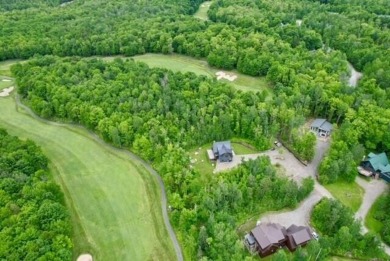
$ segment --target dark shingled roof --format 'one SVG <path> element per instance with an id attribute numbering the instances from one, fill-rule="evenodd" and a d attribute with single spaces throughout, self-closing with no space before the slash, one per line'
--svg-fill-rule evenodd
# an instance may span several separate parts
<path id="1" fill-rule="evenodd" d="M 285 231 L 284 227 L 280 226 L 279 224 L 269 223 L 264 224 L 262 223 L 254 228 L 251 232 L 258 243 L 262 249 L 264 249 L 273 244 L 277 244 L 281 241 L 285 239 Z"/>
<path id="2" fill-rule="evenodd" d="M 214 154 L 219 153 L 217 154 L 222 155 L 226 153 L 232 153 L 231 142 L 229 141 L 223 141 L 219 142 L 214 142 L 213 145 L 213 150 Z"/>
<path id="3" fill-rule="evenodd" d="M 311 125 L 311 127 L 320 128 L 326 120 L 327 119 L 315 119 Z"/>
<path id="4" fill-rule="evenodd" d="M 311 231 L 309 227 L 292 225 L 287 229 L 287 235 L 291 236 L 293 239 L 295 244 L 298 245 L 310 241 L 312 237 L 311 235 Z"/>
<path id="5" fill-rule="evenodd" d="M 330 132 L 333 128 L 332 124 L 327 121 L 325 120 L 327 119 L 316 119 L 316 121 L 315 119 L 311 125 L 311 127 L 316 128 L 318 128 L 322 130 Z"/>
<path id="6" fill-rule="evenodd" d="M 292 234 L 292 236 L 296 244 L 299 245 L 310 240 L 311 240 L 311 236 L 309 232 L 305 229 L 303 229 L 299 231 Z"/>

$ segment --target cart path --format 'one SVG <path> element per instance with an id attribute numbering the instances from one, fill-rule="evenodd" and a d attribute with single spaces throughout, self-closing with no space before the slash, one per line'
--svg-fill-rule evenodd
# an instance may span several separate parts
<path id="1" fill-rule="evenodd" d="M 169 234 L 175 250 L 178 261 L 184 261 L 183 256 L 181 248 L 174 231 L 169 220 L 167 209 L 167 200 L 165 187 L 163 182 L 160 176 L 151 166 L 151 165 L 141 158 L 130 151 L 117 148 L 108 143 L 107 143 L 100 139 L 100 137 L 91 131 L 86 129 L 82 126 L 74 124 L 68 124 L 50 121 L 40 117 L 36 114 L 27 106 L 23 104 L 20 100 L 18 95 L 16 95 L 15 100 L 16 106 L 22 108 L 35 119 L 50 125 L 65 127 L 71 127 L 82 128 L 88 131 L 88 132 L 95 141 L 105 146 L 108 146 L 117 151 L 124 152 L 135 162 L 139 163 L 152 175 L 156 178 L 160 187 L 161 193 L 161 200 L 162 212 L 165 225 Z"/>

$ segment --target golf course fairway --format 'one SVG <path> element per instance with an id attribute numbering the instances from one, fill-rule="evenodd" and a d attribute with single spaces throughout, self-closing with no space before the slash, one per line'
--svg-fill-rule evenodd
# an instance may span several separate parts
<path id="1" fill-rule="evenodd" d="M 182 55 L 176 54 L 168 54 L 170 55 L 148 53 L 148 54 L 139 55 L 131 57 L 136 61 L 144 62 L 150 67 L 156 67 L 168 69 L 174 72 L 192 72 L 198 75 L 203 75 L 215 78 L 218 71 L 223 71 L 230 74 L 236 75 L 237 79 L 232 82 L 222 79 L 221 81 L 232 85 L 235 89 L 243 91 L 252 91 L 256 92 L 261 91 L 267 91 L 270 95 L 271 92 L 265 77 L 254 77 L 242 74 L 235 70 L 230 71 L 228 70 L 221 70 L 214 67 L 209 66 L 206 60 L 198 59 Z M 113 58 L 107 57 L 102 58 L 108 60 L 112 60 Z"/>
<path id="2" fill-rule="evenodd" d="M 172 231 L 168 231 L 162 211 L 162 196 L 158 181 L 144 166 L 141 160 L 130 157 L 128 152 L 110 147 L 82 128 L 60 124 L 44 122 L 33 117 L 15 103 L 14 97 L 0 98 L 0 127 L 5 129 L 11 134 L 23 139 L 30 139 L 37 143 L 50 160 L 50 167 L 55 179 L 63 189 L 71 215 L 74 232 L 73 238 L 74 246 L 74 258 L 83 253 L 91 253 L 95 260 L 173 260 L 177 259 L 172 242 L 170 238 Z"/>

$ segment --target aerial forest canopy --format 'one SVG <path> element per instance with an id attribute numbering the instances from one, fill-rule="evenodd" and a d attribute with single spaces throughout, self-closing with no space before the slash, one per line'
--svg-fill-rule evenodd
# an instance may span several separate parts
<path id="1" fill-rule="evenodd" d="M 12 67 L 21 99 L 42 117 L 80 124 L 95 132 L 105 140 L 119 147 L 130 149 L 151 162 L 163 178 L 172 210 L 171 218 L 188 259 L 239 260 L 252 258 L 242 248 L 235 228 L 238 223 L 252 214 L 294 206 L 313 190 L 313 185 L 309 179 L 301 186 L 278 176 L 267 158 L 262 158 L 246 163 L 225 175 L 206 176 L 191 168 L 187 150 L 213 141 L 236 137 L 251 140 L 258 149 L 269 149 L 276 136 L 287 143 L 300 158 L 310 161 L 313 157 L 313 142 L 309 136 L 300 139 L 299 130 L 307 118 L 316 117 L 326 118 L 336 126 L 330 149 L 319 169 L 319 182 L 326 183 L 355 180 L 356 168 L 366 151 L 390 151 L 390 23 L 388 1 L 362 0 L 337 1 L 297 0 L 214 0 L 208 12 L 209 20 L 201 20 L 191 17 L 202 2 L 189 0 L 91 1 L 76 0 L 63 6 L 58 1 L 18 1 L 13 5 L 2 5 L 0 16 L 0 60 L 32 58 L 27 62 Z M 181 54 L 205 60 L 212 66 L 224 69 L 235 69 L 244 74 L 267 79 L 272 95 L 262 92 L 243 92 L 209 77 L 154 68 L 125 57 L 145 53 Z M 351 64 L 364 75 L 355 88 L 348 84 Z M 122 55 L 110 63 L 90 56 Z"/>
<path id="2" fill-rule="evenodd" d="M 34 143 L 30 141 L 22 141 L 15 137 L 11 136 L 4 130 L 0 128 L 0 248 L 0 260 L 70 260 L 72 256 L 72 250 L 70 218 L 64 204 L 64 198 L 59 186 L 55 184 L 47 169 L 48 160 Z"/>

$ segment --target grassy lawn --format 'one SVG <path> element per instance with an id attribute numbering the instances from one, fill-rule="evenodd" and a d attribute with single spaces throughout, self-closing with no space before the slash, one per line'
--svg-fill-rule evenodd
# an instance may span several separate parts
<path id="1" fill-rule="evenodd" d="M 146 54 L 132 57 L 134 60 L 143 62 L 147 64 L 151 67 L 157 67 L 169 69 L 175 72 L 192 72 L 198 75 L 203 75 L 207 76 L 214 77 L 216 72 L 220 71 L 220 70 L 209 66 L 207 61 L 181 55 L 173 54 L 169 55 L 157 54 Z M 236 71 L 227 71 L 223 70 L 228 73 L 235 73 L 238 77 L 234 82 L 230 82 L 226 80 L 220 80 L 231 85 L 238 90 L 247 91 L 267 91 L 270 96 L 271 92 L 266 81 L 264 77 L 253 77 L 241 74 Z"/>
<path id="2" fill-rule="evenodd" d="M 371 231 L 375 233 L 380 234 L 380 232 L 383 227 L 383 223 L 375 218 L 375 214 L 378 210 L 381 204 L 385 199 L 386 195 L 381 195 L 375 202 L 371 207 L 366 217 L 365 222 L 366 227 Z"/>
<path id="3" fill-rule="evenodd" d="M 21 60 L 6 60 L 8 61 L 4 61 L 0 62 L 0 75 L 3 75 L 11 77 L 12 76 L 10 71 L 10 67 L 18 62 L 24 62 Z"/>
<path id="4" fill-rule="evenodd" d="M 200 147 L 195 148 L 189 151 L 188 154 L 191 158 L 191 166 L 203 174 L 212 174 L 216 163 L 210 161 L 207 154 L 207 150 L 212 148 L 212 143 L 208 143 Z M 257 150 L 247 143 L 241 140 L 232 141 L 233 150 L 237 155 L 258 153 Z"/>
<path id="5" fill-rule="evenodd" d="M 157 54 L 143 54 L 145 55 L 140 55 L 132 57 L 134 60 L 146 63 L 151 67 L 155 67 L 164 68 L 171 70 L 175 72 L 192 72 L 198 75 L 213 76 L 216 71 L 210 68 L 207 62 L 203 60 L 200 60 L 193 58 L 181 55 L 173 54 L 169 55 Z"/>
<path id="6" fill-rule="evenodd" d="M 14 85 L 14 80 L 11 78 L 3 76 L 0 76 L 0 90 L 2 90 L 2 89 L 10 87 Z"/>
<path id="7" fill-rule="evenodd" d="M 259 153 L 259 151 L 254 147 L 247 142 L 243 140 L 239 139 L 232 139 L 232 144 L 233 150 L 237 155 L 246 154 L 252 154 Z"/>
<path id="8" fill-rule="evenodd" d="M 210 162 L 209 158 L 208 160 L 207 149 L 211 149 L 211 143 L 202 146 L 198 148 L 192 149 L 194 150 L 189 151 L 189 155 L 191 159 L 191 166 L 197 170 L 202 174 L 212 174 L 214 169 L 215 163 Z"/>
<path id="9" fill-rule="evenodd" d="M 194 17 L 198 18 L 202 20 L 209 20 L 207 13 L 209 9 L 212 2 L 210 1 L 206 1 L 201 4 L 198 10 L 194 15 Z"/>
<path id="10" fill-rule="evenodd" d="M 362 202 L 364 194 L 364 190 L 355 182 L 351 183 L 337 183 L 326 185 L 325 184 L 325 188 L 329 190 L 334 197 L 339 200 L 345 205 L 349 207 L 355 212 L 358 210 Z"/>
<path id="11" fill-rule="evenodd" d="M 33 118 L 22 111 L 17 112 L 12 97 L 0 98 L 0 127 L 7 129 L 10 134 L 33 140 L 39 145 L 50 160 L 50 167 L 57 182 L 61 185 L 66 197 L 67 204 L 70 210 L 74 228 L 74 258 L 85 251 L 93 254 L 95 260 L 174 260 L 176 257 L 162 217 L 159 189 L 155 179 L 135 160 L 130 160 L 129 156 L 123 151 L 118 151 L 93 139 L 87 131 L 83 129 L 46 124 Z"/>

